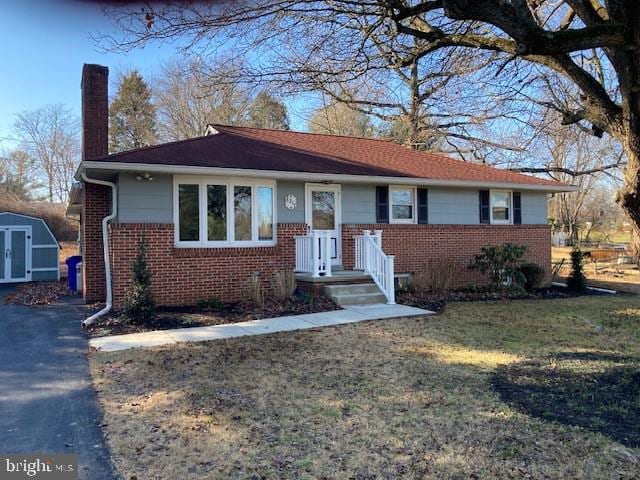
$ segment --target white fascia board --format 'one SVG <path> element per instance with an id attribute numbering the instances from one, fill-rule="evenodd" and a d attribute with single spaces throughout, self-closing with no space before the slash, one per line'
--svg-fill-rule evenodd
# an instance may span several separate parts
<path id="1" fill-rule="evenodd" d="M 578 187 L 570 185 L 562 185 L 558 186 L 548 185 L 497 182 L 486 182 L 462 180 L 445 180 L 410 177 L 376 176 L 302 172 L 279 171 L 250 169 L 169 165 L 97 161 L 85 161 L 81 163 L 80 169 L 94 169 L 193 175 L 210 175 L 252 177 L 288 180 L 321 181 L 327 181 L 335 183 L 366 183 L 397 184 L 423 186 L 430 186 L 484 188 L 497 188 L 521 190 L 531 190 L 549 192 L 558 192 L 577 191 Z"/>

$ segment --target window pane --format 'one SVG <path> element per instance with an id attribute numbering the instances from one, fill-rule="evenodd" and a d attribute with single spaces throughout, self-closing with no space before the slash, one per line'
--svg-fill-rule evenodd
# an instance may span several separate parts
<path id="1" fill-rule="evenodd" d="M 393 219 L 401 220 L 404 219 L 411 220 L 413 217 L 412 206 L 400 205 L 393 205 L 392 208 Z"/>
<path id="2" fill-rule="evenodd" d="M 509 220 L 510 196 L 508 192 L 492 192 L 491 199 L 492 208 L 493 220 L 504 221 Z"/>
<path id="3" fill-rule="evenodd" d="M 414 202 L 413 195 L 413 189 L 392 189 L 391 192 L 392 219 L 397 220 L 413 220 L 413 206 Z"/>
<path id="4" fill-rule="evenodd" d="M 269 187 L 258 187 L 258 236 L 259 240 L 273 240 L 273 190 Z"/>
<path id="5" fill-rule="evenodd" d="M 238 241 L 248 241 L 252 240 L 251 197 L 251 186 L 234 186 L 234 239 Z"/>
<path id="6" fill-rule="evenodd" d="M 331 191 L 312 191 L 312 229 L 317 230 L 335 230 L 335 192 Z"/>
<path id="7" fill-rule="evenodd" d="M 190 184 L 181 184 L 179 187 L 179 241 L 199 241 L 199 186 Z"/>
<path id="8" fill-rule="evenodd" d="M 392 198 L 391 200 L 393 205 L 409 205 L 409 206 L 413 205 L 413 192 L 412 188 L 407 190 L 392 190 Z"/>
<path id="9" fill-rule="evenodd" d="M 207 185 L 207 210 L 208 240 L 213 241 L 223 241 L 227 239 L 227 225 L 226 186 L 222 185 Z"/>

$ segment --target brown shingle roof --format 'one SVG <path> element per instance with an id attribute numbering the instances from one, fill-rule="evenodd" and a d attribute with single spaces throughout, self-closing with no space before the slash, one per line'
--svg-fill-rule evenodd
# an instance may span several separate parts
<path id="1" fill-rule="evenodd" d="M 516 184 L 562 186 L 558 182 L 525 175 L 510 171 L 453 159 L 444 155 L 410 150 L 391 141 L 384 140 L 239 127 L 214 125 L 217 134 L 123 152 L 92 160 L 99 161 L 161 165 L 175 165 L 314 173 L 418 178 L 423 179 L 476 182 L 512 183 Z"/>

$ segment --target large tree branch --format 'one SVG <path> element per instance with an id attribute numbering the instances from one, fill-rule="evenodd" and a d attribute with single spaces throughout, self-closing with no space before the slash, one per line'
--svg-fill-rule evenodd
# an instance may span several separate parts
<path id="1" fill-rule="evenodd" d="M 538 167 L 527 167 L 511 168 L 510 170 L 522 173 L 544 173 L 548 174 L 555 173 L 563 173 L 573 177 L 578 177 L 587 175 L 591 175 L 599 173 L 605 173 L 610 170 L 619 169 L 625 166 L 627 162 L 617 162 L 597 167 L 581 170 L 572 169 L 565 167 L 554 166 Z"/>

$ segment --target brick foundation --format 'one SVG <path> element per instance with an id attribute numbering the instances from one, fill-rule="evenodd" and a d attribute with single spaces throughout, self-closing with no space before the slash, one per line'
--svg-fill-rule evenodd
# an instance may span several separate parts
<path id="1" fill-rule="evenodd" d="M 164 306 L 191 305 L 202 299 L 215 298 L 227 301 L 239 300 L 243 298 L 247 281 L 252 273 L 258 272 L 268 292 L 270 280 L 275 271 L 295 267 L 295 236 L 305 234 L 306 226 L 302 224 L 278 224 L 278 245 L 269 247 L 243 248 L 174 248 L 174 229 L 172 224 L 113 224 L 110 230 L 110 239 L 114 309 L 122 308 L 125 292 L 130 283 L 132 265 L 136 255 L 138 242 L 144 236 L 148 246 L 147 256 L 152 272 L 152 287 L 157 303 Z"/>
<path id="2" fill-rule="evenodd" d="M 165 306 L 190 305 L 200 300 L 214 297 L 227 301 L 239 300 L 244 296 L 246 282 L 252 273 L 259 272 L 267 291 L 275 270 L 295 267 L 295 245 L 294 236 L 306 234 L 306 224 L 278 224 L 278 245 L 270 247 L 244 248 L 175 248 L 173 224 L 112 224 L 110 228 L 110 238 L 114 309 L 122 308 L 125 293 L 130 282 L 132 265 L 136 255 L 138 242 L 144 236 L 148 246 L 148 257 L 152 272 L 152 287 L 158 304 Z M 361 234 L 363 229 L 383 229 L 382 242 L 385 253 L 395 255 L 395 273 L 415 273 L 430 268 L 430 263 L 445 259 L 453 268 L 452 288 L 486 283 L 486 277 L 467 268 L 482 246 L 503 244 L 509 242 L 528 246 L 525 259 L 543 266 L 547 270 L 546 283 L 550 282 L 551 253 L 549 227 L 545 225 L 498 226 L 494 225 L 393 225 L 350 224 L 342 226 L 344 268 L 352 270 L 354 261 L 354 236 Z M 89 302 L 104 300 L 104 266 L 102 260 L 102 243 L 100 233 L 100 221 L 108 212 L 108 189 L 88 184 L 84 194 L 91 197 L 91 209 L 85 213 L 83 224 L 85 299 Z"/>
<path id="3" fill-rule="evenodd" d="M 353 237 L 361 234 L 362 230 L 382 230 L 382 247 L 385 253 L 395 255 L 395 273 L 416 273 L 430 267 L 429 262 L 437 264 L 438 259 L 445 259 L 446 265 L 453 267 L 454 272 L 451 287 L 458 288 L 474 285 L 482 285 L 487 283 L 486 277 L 468 268 L 474 256 L 483 246 L 510 243 L 527 246 L 526 261 L 535 263 L 543 267 L 547 273 L 544 283 L 549 284 L 551 280 L 551 243 L 549 225 L 437 225 L 363 224 L 357 225 L 349 224 L 342 226 L 343 249 L 342 253 L 344 268 L 349 269 L 353 268 L 355 243 Z"/>

